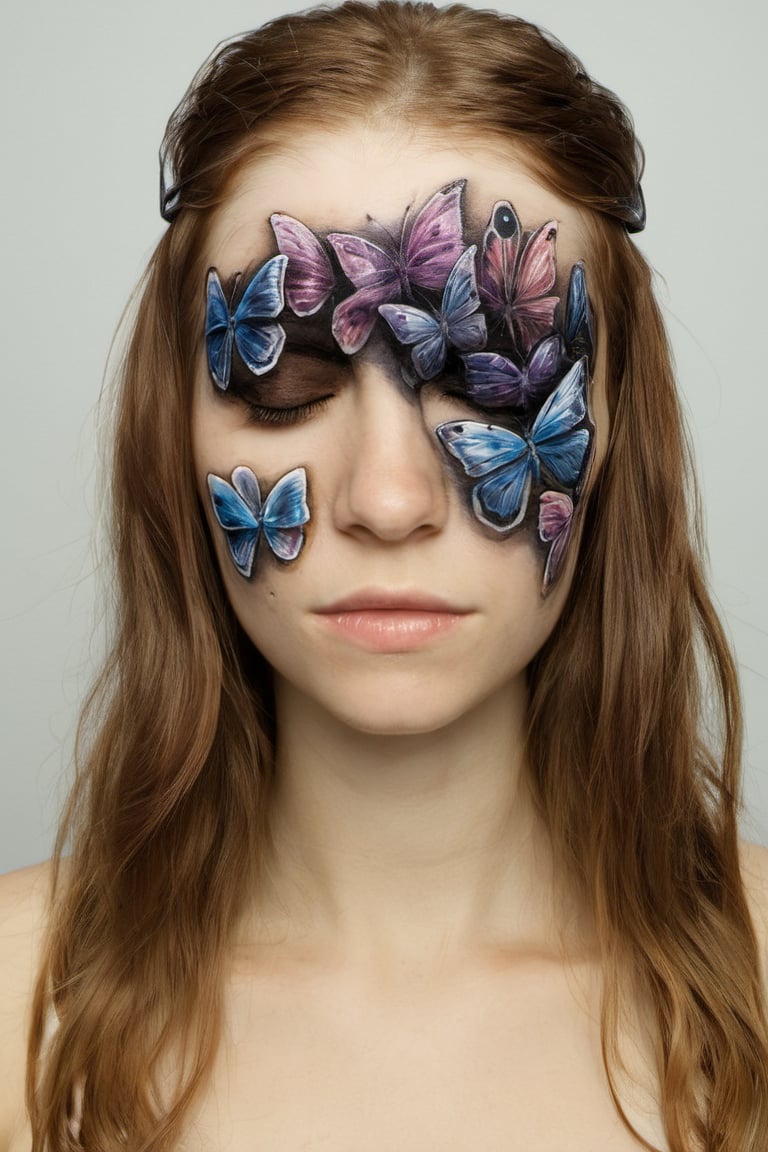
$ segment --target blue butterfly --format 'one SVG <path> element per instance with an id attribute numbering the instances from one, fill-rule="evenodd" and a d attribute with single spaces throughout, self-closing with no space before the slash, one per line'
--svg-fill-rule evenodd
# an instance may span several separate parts
<path id="1" fill-rule="evenodd" d="M 575 358 L 586 355 L 591 357 L 593 352 L 593 342 L 590 306 L 587 292 L 584 266 L 580 261 L 572 266 L 569 283 L 565 319 L 565 337 L 571 358 Z"/>
<path id="2" fill-rule="evenodd" d="M 294 469 L 279 479 L 270 492 L 263 505 L 258 480 L 249 467 L 239 465 L 231 474 L 232 484 L 211 473 L 207 478 L 211 502 L 216 519 L 225 532 L 230 554 L 237 570 L 246 578 L 250 578 L 259 535 L 262 530 L 269 546 L 276 557 L 284 561 L 295 560 L 303 547 L 304 539 L 303 525 L 311 518 L 306 500 L 306 471 L 302 468 Z"/>
<path id="3" fill-rule="evenodd" d="M 486 323 L 483 315 L 476 313 L 480 303 L 477 288 L 475 265 L 476 245 L 464 251 L 456 261 L 446 281 L 440 312 L 429 312 L 404 304 L 381 304 L 378 310 L 389 325 L 400 343 L 414 345 L 411 355 L 412 361 L 418 375 L 422 380 L 432 380 L 441 373 L 445 365 L 448 347 L 452 346 L 465 353 L 483 347 L 486 340 Z"/>
<path id="4" fill-rule="evenodd" d="M 542 465 L 557 482 L 568 488 L 575 487 L 584 465 L 591 439 L 591 429 L 576 427 L 588 415 L 585 392 L 587 378 L 586 357 L 574 364 L 542 406 L 529 430 L 520 435 L 506 428 L 473 421 L 448 422 L 437 427 L 436 433 L 445 448 L 458 459 L 469 477 L 484 477 L 473 487 L 472 500 L 475 515 L 480 521 L 500 531 L 511 529 L 521 522 L 525 515 L 532 483 L 539 481 Z"/>
<path id="5" fill-rule="evenodd" d="M 249 282 L 233 313 L 226 300 L 217 271 L 213 268 L 209 270 L 207 281 L 207 303 L 205 332 L 209 370 L 214 383 L 220 390 L 227 390 L 230 380 L 233 344 L 250 371 L 256 375 L 261 375 L 274 368 L 286 340 L 282 326 L 272 321 L 284 308 L 283 285 L 288 257 L 282 254 L 272 258 L 259 268 Z"/>

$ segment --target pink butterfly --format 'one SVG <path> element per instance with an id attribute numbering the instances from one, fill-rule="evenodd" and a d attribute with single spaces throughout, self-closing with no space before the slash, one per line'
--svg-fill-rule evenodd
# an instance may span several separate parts
<path id="1" fill-rule="evenodd" d="M 540 226 L 521 247 L 522 227 L 512 205 L 506 201 L 499 201 L 493 208 L 490 221 L 484 236 L 478 282 L 481 299 L 494 311 L 502 315 L 510 334 L 516 339 L 522 352 L 527 355 L 533 345 L 551 331 L 559 297 L 549 294 L 555 283 L 556 275 L 555 249 L 558 225 L 554 219 Z"/>
<path id="2" fill-rule="evenodd" d="M 543 591 L 547 590 L 556 578 L 571 536 L 574 509 L 572 501 L 567 494 L 554 491 L 545 491 L 540 495 L 539 508 L 539 536 L 544 543 L 551 543 L 545 567 L 543 586 Z"/>
<path id="3" fill-rule="evenodd" d="M 270 220 L 280 252 L 288 257 L 284 285 L 285 295 L 289 306 L 296 315 L 301 317 L 313 314 L 319 310 L 331 294 L 334 286 L 334 274 L 329 258 L 320 241 L 311 230 L 298 220 L 283 213 L 273 213 Z"/>
<path id="4" fill-rule="evenodd" d="M 461 197 L 466 182 L 462 178 L 437 191 L 420 210 L 409 227 L 407 217 L 400 240 L 394 251 L 388 251 L 371 241 L 351 234 L 333 233 L 327 237 L 337 256 L 342 268 L 356 290 L 335 308 L 332 324 L 332 332 L 342 351 L 349 355 L 358 352 L 366 342 L 377 319 L 379 305 L 413 297 L 413 286 L 442 292 L 450 273 L 464 249 L 462 232 Z"/>

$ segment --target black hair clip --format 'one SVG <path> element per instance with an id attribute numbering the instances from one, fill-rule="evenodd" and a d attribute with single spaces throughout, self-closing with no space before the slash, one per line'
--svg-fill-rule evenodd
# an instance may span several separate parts
<path id="1" fill-rule="evenodd" d="M 181 189 L 176 180 L 175 174 L 170 156 L 166 148 L 162 146 L 159 153 L 160 175 L 160 212 L 162 217 L 166 222 L 171 223 L 177 214 L 180 208 Z"/>
<path id="2" fill-rule="evenodd" d="M 641 184 L 638 182 L 633 194 L 619 203 L 615 215 L 623 222 L 627 232 L 631 234 L 642 232 L 646 225 L 646 206 Z"/>

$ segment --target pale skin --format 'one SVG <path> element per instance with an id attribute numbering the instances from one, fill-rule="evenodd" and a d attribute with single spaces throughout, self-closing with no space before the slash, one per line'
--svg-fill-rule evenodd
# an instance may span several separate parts
<path id="1" fill-rule="evenodd" d="M 194 452 L 200 490 L 230 598 L 247 633 L 274 666 L 279 735 L 274 854 L 267 885 L 239 927 L 227 990 L 227 1028 L 214 1075 L 189 1122 L 183 1148 L 235 1152 L 393 1152 L 627 1152 L 640 1146 L 620 1123 L 608 1092 L 599 1052 L 599 974 L 589 916 L 553 869 L 549 839 L 530 797 L 522 750 L 527 699 L 524 669 L 552 631 L 573 580 L 573 556 L 550 595 L 541 597 L 542 557 L 520 533 L 500 541 L 479 529 L 433 435 L 434 424 L 457 417 L 456 403 L 410 396 L 375 342 L 350 366 L 354 382 L 311 419 L 285 428 L 256 426 L 212 389 L 201 341 L 194 405 Z M 500 196 L 511 200 L 528 227 L 551 217 L 559 222 L 558 266 L 589 259 L 579 213 L 534 180 L 522 161 L 491 148 L 370 130 L 307 137 L 245 171 L 217 216 L 208 243 L 208 263 L 227 276 L 275 252 L 268 217 L 278 209 L 316 228 L 356 229 L 368 214 L 387 223 L 455 178 L 466 176 L 470 210 L 482 215 Z M 305 549 L 294 565 L 281 567 L 261 550 L 251 582 L 234 570 L 207 500 L 206 475 L 226 476 L 245 463 L 272 484 L 291 467 L 308 469 L 312 515 Z M 21 1152 L 30 1146 L 23 1115 L 24 1028 L 42 916 L 43 866 L 10 875 L 0 885 L 4 921 L 0 983 L 0 1149 Z M 457 629 L 415 652 L 371 653 L 330 634 L 316 612 L 341 597 L 370 588 L 437 594 L 466 613 Z M 626 1113 L 644 1136 L 664 1148 L 640 1005 L 627 1005 L 627 1059 L 640 1084 L 622 1083 Z M 744 877 L 764 953 L 768 935 L 768 851 L 744 845 Z M 593 479 L 604 455 L 609 432 L 599 347 L 591 398 L 596 437 Z"/>

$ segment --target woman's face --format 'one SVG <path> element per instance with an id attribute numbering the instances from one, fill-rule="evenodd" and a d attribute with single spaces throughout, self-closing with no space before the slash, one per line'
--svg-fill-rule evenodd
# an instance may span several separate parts
<path id="1" fill-rule="evenodd" d="M 563 607 L 572 578 L 584 491 L 602 456 L 607 424 L 584 295 L 590 263 L 578 212 L 497 151 L 363 130 L 305 136 L 245 169 L 213 222 L 207 250 L 206 317 L 195 380 L 193 435 L 198 486 L 229 598 L 244 630 L 275 670 L 276 691 L 325 710 L 356 730 L 383 734 L 429 732 L 452 722 L 492 695 L 519 686 L 526 667 L 547 639 Z"/>

